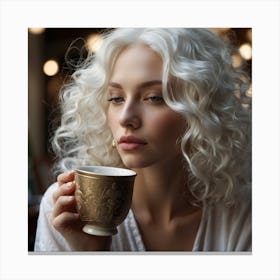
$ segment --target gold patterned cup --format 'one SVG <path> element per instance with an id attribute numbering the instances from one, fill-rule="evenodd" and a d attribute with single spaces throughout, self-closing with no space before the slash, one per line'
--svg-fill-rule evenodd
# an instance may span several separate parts
<path id="1" fill-rule="evenodd" d="M 102 166 L 84 166 L 76 169 L 75 172 L 75 178 L 76 188 L 75 195 L 77 203 L 77 210 L 80 215 L 81 220 L 86 223 L 84 224 L 83 231 L 89 234 L 101 236 L 110 236 L 117 233 L 117 226 L 123 222 L 127 215 L 131 206 L 134 182 L 136 174 L 134 171 L 127 169 Z"/>

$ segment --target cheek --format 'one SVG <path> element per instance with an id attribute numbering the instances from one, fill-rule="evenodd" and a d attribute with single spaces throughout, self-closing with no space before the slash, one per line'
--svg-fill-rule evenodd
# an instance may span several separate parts
<path id="1" fill-rule="evenodd" d="M 109 110 L 108 109 L 107 116 L 107 124 L 113 134 L 114 134 L 115 129 L 116 130 L 117 125 L 116 116 L 115 118 L 111 111 Z"/>
<path id="2" fill-rule="evenodd" d="M 151 132 L 156 138 L 161 138 L 162 140 L 162 144 L 165 145 L 175 144 L 177 140 L 180 136 L 182 136 L 185 131 L 186 126 L 185 121 L 181 116 L 173 112 L 167 112 L 149 119 L 153 124 Z"/>

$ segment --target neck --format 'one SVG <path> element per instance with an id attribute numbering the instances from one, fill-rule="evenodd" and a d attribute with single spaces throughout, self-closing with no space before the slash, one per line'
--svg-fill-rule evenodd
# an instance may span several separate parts
<path id="1" fill-rule="evenodd" d="M 188 191 L 187 182 L 187 176 L 186 172 L 182 166 L 182 160 L 163 165 L 151 166 L 147 168 L 134 170 L 138 173 L 135 182 L 132 207 L 135 212 L 140 212 L 145 214 L 153 221 L 169 221 L 176 217 L 181 216 L 190 212 L 195 208 L 190 203 L 192 196 Z"/>

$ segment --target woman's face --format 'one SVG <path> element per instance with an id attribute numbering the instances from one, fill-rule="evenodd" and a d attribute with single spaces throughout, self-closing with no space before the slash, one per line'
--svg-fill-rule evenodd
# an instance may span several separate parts
<path id="1" fill-rule="evenodd" d="M 108 124 L 117 143 L 117 148 L 122 160 L 126 167 L 131 168 L 143 168 L 155 165 L 166 164 L 171 164 L 175 160 L 180 160 L 182 156 L 180 146 L 177 141 L 184 132 L 186 127 L 184 119 L 177 113 L 173 111 L 167 106 L 162 97 L 162 61 L 160 56 L 148 47 L 143 45 L 133 45 L 123 50 L 118 57 L 114 66 L 108 89 L 108 101 L 110 102 L 108 112 Z"/>

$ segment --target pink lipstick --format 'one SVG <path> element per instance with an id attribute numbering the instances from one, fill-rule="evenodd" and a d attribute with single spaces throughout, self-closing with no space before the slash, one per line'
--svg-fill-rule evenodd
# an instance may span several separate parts
<path id="1" fill-rule="evenodd" d="M 136 150 L 140 148 L 141 148 L 147 144 L 148 143 L 143 140 L 134 136 L 122 136 L 119 141 L 118 144 L 119 148 L 124 151 L 131 151 Z"/>

